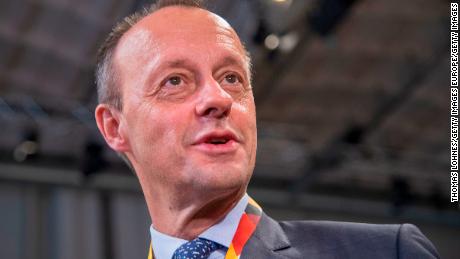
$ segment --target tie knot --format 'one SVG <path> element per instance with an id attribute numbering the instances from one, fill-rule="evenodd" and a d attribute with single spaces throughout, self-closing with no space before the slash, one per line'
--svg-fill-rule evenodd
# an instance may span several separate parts
<path id="1" fill-rule="evenodd" d="M 216 250 L 225 247 L 217 243 L 203 238 L 197 238 L 184 244 L 177 248 L 173 254 L 172 259 L 206 259 L 212 252 Z"/>

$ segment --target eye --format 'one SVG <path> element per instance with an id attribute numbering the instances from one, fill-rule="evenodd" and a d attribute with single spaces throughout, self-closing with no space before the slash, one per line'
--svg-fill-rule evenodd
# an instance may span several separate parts
<path id="1" fill-rule="evenodd" d="M 227 82 L 225 83 L 233 84 L 240 83 L 241 81 L 237 75 L 235 74 L 227 74 L 224 79 Z"/>
<path id="2" fill-rule="evenodd" d="M 178 86 L 182 84 L 183 82 L 182 78 L 178 76 L 173 76 L 169 78 L 168 78 L 166 82 L 166 84 L 169 84 L 173 86 Z"/>
<path id="3" fill-rule="evenodd" d="M 178 69 L 174 71 L 168 71 L 169 73 L 164 76 L 162 80 L 156 88 L 157 89 L 156 96 L 159 100 L 170 101 L 182 101 L 186 99 L 189 95 L 193 94 L 196 89 L 196 84 L 194 79 L 194 74 L 184 69 Z"/>

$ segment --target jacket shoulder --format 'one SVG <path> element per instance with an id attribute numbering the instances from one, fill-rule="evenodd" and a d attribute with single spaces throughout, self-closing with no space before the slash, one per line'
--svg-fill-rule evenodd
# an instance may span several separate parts
<path id="1" fill-rule="evenodd" d="M 439 258 L 434 247 L 431 243 L 415 226 L 410 224 L 394 225 L 389 225 L 358 223 L 326 221 L 283 221 L 278 223 L 285 233 L 293 248 L 300 249 L 308 249 L 305 253 L 319 256 L 319 257 L 332 254 L 345 258 L 354 258 L 358 255 L 362 258 Z"/>
<path id="2" fill-rule="evenodd" d="M 328 221 L 282 221 L 278 223 L 288 236 L 292 235 L 309 233 L 308 236 L 314 236 L 319 239 L 324 239 L 324 238 L 337 240 L 348 239 L 361 239 L 368 240 L 368 238 L 385 239 L 391 239 L 395 240 L 399 231 L 400 225 L 394 224 L 390 225 L 386 224 L 379 224 L 357 223 L 348 222 Z"/>
<path id="3" fill-rule="evenodd" d="M 291 243 L 292 247 L 309 248 L 309 252 L 321 256 L 328 254 L 340 255 L 345 257 L 352 258 L 357 255 L 364 255 L 379 254 L 384 258 L 397 258 L 396 249 L 396 242 L 398 231 L 398 225 L 380 225 L 360 223 L 339 222 L 329 221 L 284 221 L 279 223 Z"/>

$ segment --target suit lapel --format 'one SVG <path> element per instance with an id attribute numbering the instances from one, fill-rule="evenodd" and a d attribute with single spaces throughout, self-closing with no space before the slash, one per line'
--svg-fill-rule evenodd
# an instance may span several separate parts
<path id="1" fill-rule="evenodd" d="M 270 258 L 283 258 L 279 251 L 290 248 L 290 244 L 283 230 L 278 223 L 263 213 L 259 223 L 255 231 L 251 237 L 246 244 L 243 250 L 241 255 L 241 259 Z"/>

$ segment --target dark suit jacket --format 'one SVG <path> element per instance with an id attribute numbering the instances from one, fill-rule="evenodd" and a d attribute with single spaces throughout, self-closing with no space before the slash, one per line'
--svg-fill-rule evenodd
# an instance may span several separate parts
<path id="1" fill-rule="evenodd" d="M 436 250 L 430 241 L 412 224 L 392 225 L 383 225 L 322 221 L 300 221 L 278 222 L 263 214 L 255 231 L 242 251 L 241 259 L 273 258 L 324 259 L 334 258 L 339 259 L 363 258 L 380 259 L 397 258 L 406 259 L 440 258 Z"/>

